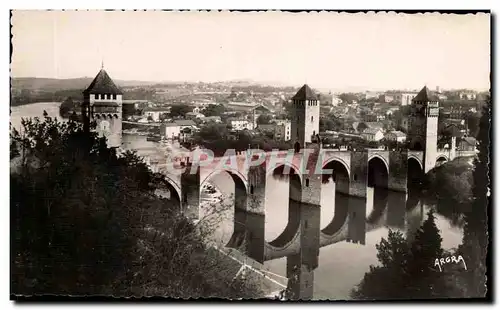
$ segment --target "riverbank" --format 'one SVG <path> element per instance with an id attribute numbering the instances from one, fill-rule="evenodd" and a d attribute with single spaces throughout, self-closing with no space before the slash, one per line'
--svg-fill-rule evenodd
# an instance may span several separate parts
<path id="1" fill-rule="evenodd" d="M 472 188 L 474 184 L 473 174 L 474 166 L 474 157 L 461 157 L 445 163 L 433 169 L 426 174 L 423 186 L 423 198 L 427 203 L 436 205 L 436 211 L 453 221 L 457 226 L 463 226 L 463 213 L 469 209 L 473 201 L 473 197 Z"/>

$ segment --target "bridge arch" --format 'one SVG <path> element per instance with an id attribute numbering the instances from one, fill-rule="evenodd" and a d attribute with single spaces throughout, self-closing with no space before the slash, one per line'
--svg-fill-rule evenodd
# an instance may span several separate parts
<path id="1" fill-rule="evenodd" d="M 266 174 L 266 178 L 267 178 L 272 175 L 274 177 L 281 177 L 285 176 L 284 172 L 286 168 L 288 170 L 286 175 L 295 175 L 297 176 L 301 185 L 303 184 L 303 180 L 300 168 L 290 162 L 280 162 L 282 163 L 278 163 L 272 167 L 268 167 Z"/>
<path id="2" fill-rule="evenodd" d="M 180 207 L 182 192 L 181 187 L 179 184 L 169 177 L 165 175 L 162 175 L 163 180 L 163 184 L 165 185 L 167 189 L 170 193 L 170 199 L 178 203 Z"/>
<path id="3" fill-rule="evenodd" d="M 243 249 L 249 237 L 247 230 L 247 216 L 246 214 L 248 206 L 248 180 L 241 172 L 234 169 L 225 168 L 210 171 L 200 182 L 200 189 L 202 194 L 205 190 L 204 189 L 210 180 L 217 175 L 222 174 L 228 175 L 233 182 L 234 188 L 233 205 L 230 209 L 220 208 L 226 205 L 218 202 L 206 205 L 202 205 L 201 211 L 204 216 L 217 216 L 217 219 L 223 219 L 224 223 L 218 226 L 214 234 L 218 238 L 222 238 L 218 241 L 225 243 L 228 248 Z M 222 191 L 217 183 L 213 183 L 215 187 Z M 222 199 L 231 197 L 223 196 Z M 232 228 L 229 224 L 232 223 Z M 203 167 L 203 168 L 208 169 L 207 167 Z"/>
<path id="4" fill-rule="evenodd" d="M 333 203 L 333 216 L 331 216 L 331 220 L 326 222 L 326 226 L 320 232 L 329 237 L 333 236 L 339 232 L 346 222 L 348 215 L 350 176 L 348 166 L 342 159 L 334 157 L 325 162 L 322 168 L 325 170 L 332 170 L 332 175 L 323 175 L 322 178 L 323 187 L 327 187 L 329 191 L 333 191 L 334 196 Z M 331 205 L 332 200 L 328 200 L 328 202 L 323 201 L 322 206 L 323 212 L 327 212 Z M 326 197 L 331 193 L 325 193 Z M 332 180 L 334 184 L 330 184 Z M 328 203 L 328 206 L 323 205 Z"/>
<path id="5" fill-rule="evenodd" d="M 412 154 L 409 154 L 408 157 L 408 162 L 409 164 L 411 158 L 413 160 L 421 167 L 419 168 L 423 170 L 423 164 L 421 160 L 416 156 Z"/>
<path id="6" fill-rule="evenodd" d="M 384 157 L 378 154 L 371 154 L 370 156 L 369 154 L 368 161 L 366 162 L 370 163 L 370 161 L 376 158 L 380 159 L 385 165 L 387 173 L 388 171 L 389 173 L 389 164 L 387 158 Z"/>
<path id="7" fill-rule="evenodd" d="M 330 163 L 335 162 L 336 162 L 342 165 L 347 173 L 347 174 L 350 178 L 350 171 L 348 163 L 342 158 L 335 156 L 333 156 L 324 161 L 323 165 L 323 169 L 328 169 L 324 167 L 327 167 Z"/>
<path id="8" fill-rule="evenodd" d="M 292 169 L 293 173 L 288 174 L 287 178 L 288 180 L 289 195 L 288 200 L 288 220 L 284 229 L 277 237 L 267 243 L 272 247 L 282 249 L 289 247 L 297 237 L 300 227 L 300 220 L 301 222 L 300 214 L 301 208 L 300 208 L 302 196 L 302 183 L 301 181 L 300 174 L 298 174 Z M 282 169 L 285 165 L 277 165 L 273 171 Z"/>
<path id="9" fill-rule="evenodd" d="M 407 182 L 407 187 L 409 190 L 420 189 L 425 174 L 424 171 L 422 163 L 419 159 L 413 156 L 412 156 L 408 158 Z"/>
<path id="10" fill-rule="evenodd" d="M 447 156 L 443 154 L 440 155 L 439 154 L 436 160 L 436 166 L 439 166 L 444 163 L 449 161 L 449 160 L 448 156 Z"/>
<path id="11" fill-rule="evenodd" d="M 239 186 L 244 188 L 245 192 L 249 193 L 248 192 L 248 181 L 246 177 L 240 171 L 233 169 L 218 169 L 211 172 L 201 181 L 200 188 L 201 188 L 214 176 L 222 172 L 225 172 L 229 174 L 234 182 L 236 186 Z"/>
<path id="12" fill-rule="evenodd" d="M 389 169 L 387 161 L 381 156 L 377 155 L 374 155 L 369 157 L 368 164 L 367 191 L 372 191 L 373 193 L 367 202 L 367 207 L 366 211 L 367 223 L 370 224 L 375 223 L 384 213 L 385 208 L 386 210 L 388 199 L 388 191 Z"/>

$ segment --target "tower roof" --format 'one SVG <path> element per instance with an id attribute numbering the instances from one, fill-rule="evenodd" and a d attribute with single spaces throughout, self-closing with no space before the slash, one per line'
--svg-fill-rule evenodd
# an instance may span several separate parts
<path id="1" fill-rule="evenodd" d="M 89 94 L 123 94 L 122 92 L 115 84 L 104 69 L 101 69 L 94 79 L 84 92 L 84 93 Z"/>
<path id="2" fill-rule="evenodd" d="M 318 100 L 318 98 L 317 96 L 311 88 L 306 84 L 304 84 L 299 90 L 292 98 L 292 100 Z"/>
<path id="3" fill-rule="evenodd" d="M 422 102 L 432 102 L 439 101 L 439 98 L 425 86 L 421 89 L 421 90 L 413 100 L 413 101 Z"/>

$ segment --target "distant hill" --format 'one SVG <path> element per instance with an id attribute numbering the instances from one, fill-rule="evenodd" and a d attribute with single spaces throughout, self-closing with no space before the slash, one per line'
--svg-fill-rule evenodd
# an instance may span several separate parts
<path id="1" fill-rule="evenodd" d="M 23 77 L 21 78 L 12 78 L 12 87 L 15 89 L 22 89 L 35 90 L 52 91 L 72 89 L 84 89 L 92 82 L 93 78 L 89 77 L 66 79 L 43 78 L 29 77 Z M 116 84 L 121 87 L 138 86 L 143 86 L 155 84 L 154 82 L 139 81 L 135 81 L 115 80 Z"/>

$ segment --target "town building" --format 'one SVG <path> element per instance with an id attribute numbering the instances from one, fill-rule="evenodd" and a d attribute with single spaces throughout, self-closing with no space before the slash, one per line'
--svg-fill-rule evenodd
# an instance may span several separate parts
<path id="1" fill-rule="evenodd" d="M 275 120 L 276 125 L 275 138 L 279 140 L 286 141 L 290 141 L 291 139 L 291 121 L 287 120 Z"/>
<path id="2" fill-rule="evenodd" d="M 367 141 L 379 141 L 384 138 L 383 130 L 380 128 L 367 128 L 361 133 L 361 137 Z"/>
<path id="3" fill-rule="evenodd" d="M 228 118 L 228 123 L 234 131 L 235 130 L 252 130 L 254 127 L 253 123 L 243 118 L 236 118 L 230 117 L 232 118 Z"/>
<path id="4" fill-rule="evenodd" d="M 463 151 L 474 151 L 476 150 L 477 140 L 473 137 L 465 137 L 458 142 L 458 150 Z"/>
<path id="5" fill-rule="evenodd" d="M 381 94 L 379 97 L 379 101 L 383 103 L 389 103 L 394 101 L 395 100 L 393 95 L 391 94 L 384 93 L 386 94 Z"/>
<path id="6" fill-rule="evenodd" d="M 95 130 L 100 137 L 106 137 L 108 147 L 112 147 L 116 148 L 121 147 L 122 141 L 122 115 L 123 93 L 115 84 L 104 69 L 101 69 L 89 86 L 83 92 L 83 96 L 82 113 L 84 121 L 84 128 L 90 131 L 90 123 L 95 121 L 96 125 Z"/>
<path id="7" fill-rule="evenodd" d="M 160 136 L 164 139 L 172 139 L 172 140 L 181 138 L 182 133 L 186 134 L 187 132 L 190 133 L 197 129 L 196 124 L 191 120 L 174 120 L 176 121 L 162 123 L 160 126 Z"/>
<path id="8" fill-rule="evenodd" d="M 417 93 L 411 92 L 405 92 L 407 93 L 402 93 L 401 96 L 400 105 L 403 106 L 411 105 L 412 101 L 417 95 Z"/>
<path id="9" fill-rule="evenodd" d="M 205 123 L 212 122 L 217 123 L 221 123 L 222 121 L 220 116 L 204 116 L 199 119 Z"/>
<path id="10" fill-rule="evenodd" d="M 245 112 L 249 113 L 253 111 L 253 109 L 259 106 L 261 104 L 256 103 L 240 102 L 229 102 L 222 104 L 228 109 L 234 111 Z"/>
<path id="11" fill-rule="evenodd" d="M 149 119 L 150 119 L 154 122 L 159 122 L 162 114 L 166 114 L 170 113 L 170 107 L 148 107 L 143 110 L 143 112 L 144 116 Z"/>
<path id="12" fill-rule="evenodd" d="M 401 143 L 406 141 L 406 134 L 400 131 L 391 131 L 385 135 L 385 139 L 389 141 L 400 143 Z"/>
<path id="13" fill-rule="evenodd" d="M 143 109 L 147 107 L 153 107 L 154 105 L 154 103 L 148 100 L 136 99 L 129 99 L 125 100 L 125 99 L 121 101 L 123 105 L 133 105 L 135 109 Z"/>
<path id="14" fill-rule="evenodd" d="M 478 95 L 474 92 L 470 91 L 465 91 L 467 92 L 460 92 L 459 94 L 459 98 L 462 100 L 475 100 L 477 96 Z"/>

